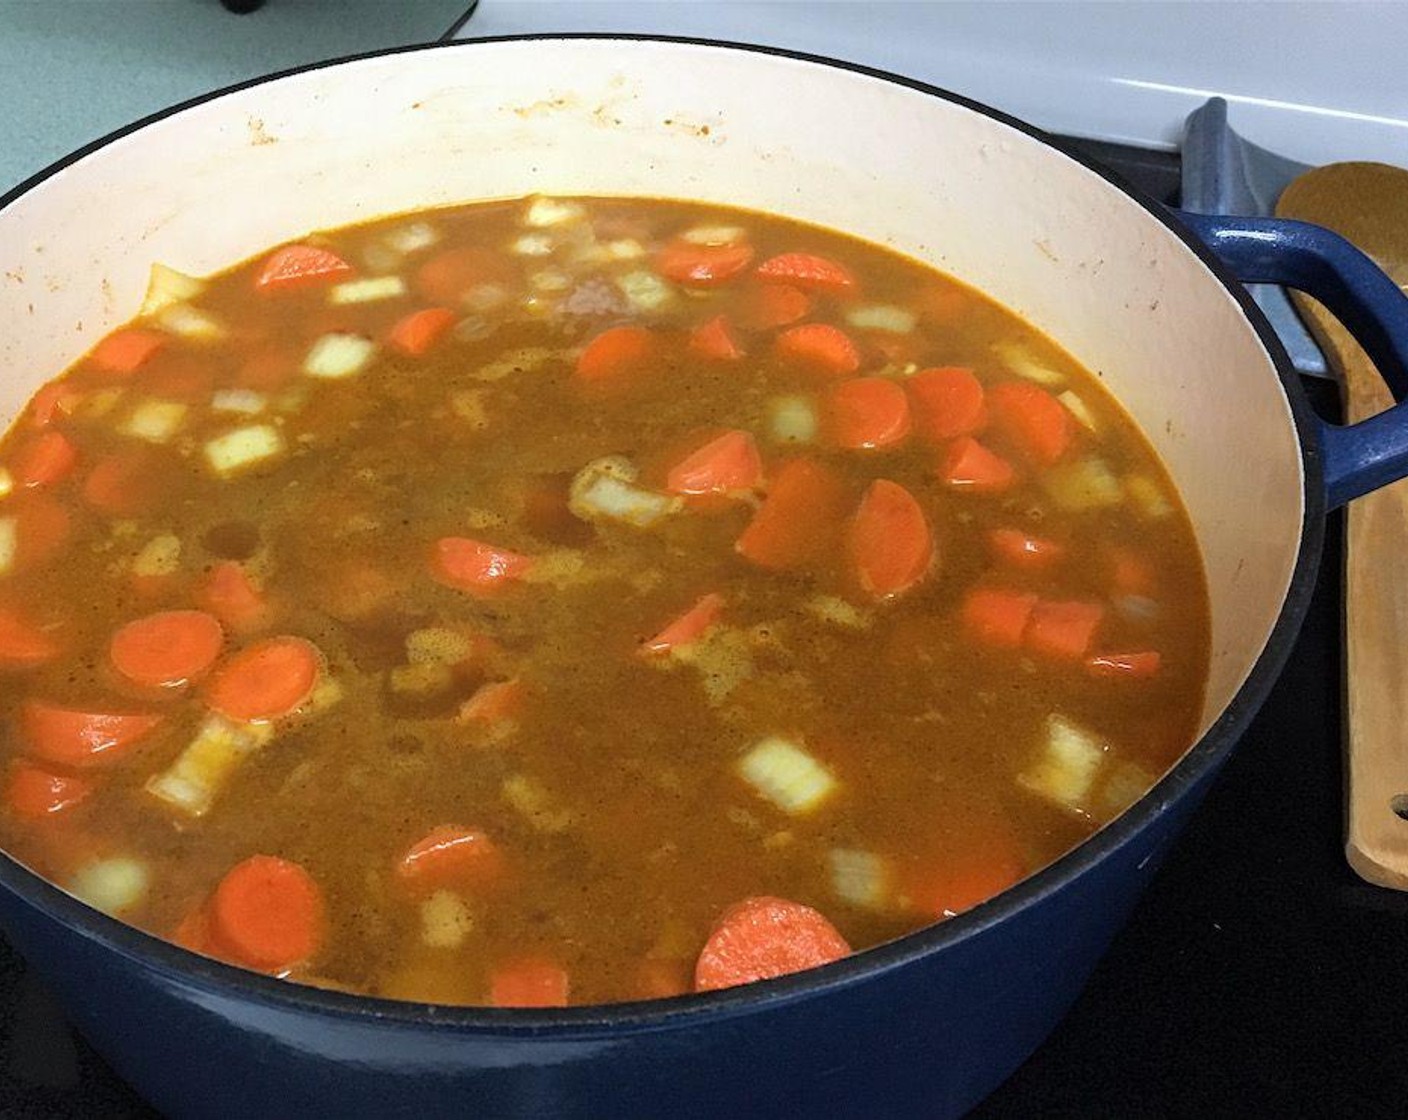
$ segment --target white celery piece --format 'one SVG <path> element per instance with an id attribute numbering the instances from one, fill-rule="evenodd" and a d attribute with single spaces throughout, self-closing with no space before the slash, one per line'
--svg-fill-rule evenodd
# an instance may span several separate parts
<path id="1" fill-rule="evenodd" d="M 585 212 L 581 206 L 575 203 L 539 196 L 531 202 L 524 215 L 523 224 L 532 228 L 546 228 L 580 220 L 585 216 Z"/>
<path id="2" fill-rule="evenodd" d="M 165 443 L 180 430 L 189 409 L 184 403 L 154 398 L 148 398 L 139 402 L 122 422 L 119 429 L 123 434 L 154 443 Z"/>
<path id="3" fill-rule="evenodd" d="M 252 389 L 230 388 L 215 391 L 211 399 L 211 410 L 219 412 L 227 412 L 248 415 L 254 415 L 263 411 L 267 406 L 267 396 Z"/>
<path id="4" fill-rule="evenodd" d="M 454 682 L 451 666 L 439 662 L 423 661 L 393 667 L 388 672 L 387 683 L 391 692 L 401 695 L 422 696 L 432 696 L 448 690 Z"/>
<path id="5" fill-rule="evenodd" d="M 204 311 L 185 303 L 176 303 L 163 308 L 155 317 L 163 328 L 182 337 L 195 341 L 216 341 L 226 337 L 227 331 L 221 322 Z"/>
<path id="6" fill-rule="evenodd" d="M 1108 746 L 1102 738 L 1059 715 L 1050 715 L 1045 724 L 1045 740 L 1039 756 L 1034 763 L 1018 775 L 1017 780 L 1022 787 L 1061 806 L 1086 815 L 1090 793 L 1106 757 Z"/>
<path id="7" fill-rule="evenodd" d="M 87 904 L 110 915 L 119 915 L 140 903 L 146 894 L 150 883 L 150 873 L 145 863 L 133 857 L 119 856 L 93 861 L 83 866 L 75 874 L 69 886 L 70 893 Z"/>
<path id="8" fill-rule="evenodd" d="M 187 302 L 201 293 L 206 286 L 204 281 L 185 274 L 159 263 L 154 263 L 150 269 L 148 287 L 139 312 L 143 315 L 152 315 L 174 304 Z"/>
<path id="9" fill-rule="evenodd" d="M 423 944 L 433 948 L 459 948 L 473 929 L 474 923 L 470 908 L 464 899 L 450 890 L 437 890 L 421 904 L 420 911 Z"/>
<path id="10" fill-rule="evenodd" d="M 838 783 L 829 770 L 800 746 L 784 738 L 773 736 L 760 741 L 739 760 L 738 769 L 742 778 L 764 797 L 789 814 L 800 815 L 814 810 L 838 789 Z"/>
<path id="11" fill-rule="evenodd" d="M 575 814 L 569 809 L 562 808 L 551 794 L 533 778 L 522 774 L 513 774 L 503 780 L 501 787 L 501 793 L 505 801 L 537 830 L 549 833 L 560 833 L 570 828 L 575 823 Z"/>
<path id="12" fill-rule="evenodd" d="M 873 304 L 855 307 L 845 314 L 848 324 L 858 329 L 878 330 L 898 334 L 911 333 L 917 322 L 917 315 L 909 310 L 892 305 Z"/>
<path id="13" fill-rule="evenodd" d="M 607 242 L 603 247 L 604 254 L 608 259 L 616 261 L 624 261 L 640 259 L 646 255 L 646 248 L 638 241 L 631 238 L 623 238 Z"/>
<path id="14" fill-rule="evenodd" d="M 409 664 L 433 663 L 447 665 L 455 665 L 467 659 L 473 650 L 472 642 L 463 633 L 447 628 L 429 627 L 410 632 L 405 639 L 406 656 Z"/>
<path id="15" fill-rule="evenodd" d="M 417 221 L 387 231 L 382 240 L 389 248 L 403 255 L 414 253 L 437 244 L 440 239 L 439 231 L 428 222 Z"/>
<path id="16" fill-rule="evenodd" d="M 1102 784 L 1097 804 L 1103 817 L 1112 818 L 1123 812 L 1148 792 L 1155 783 L 1157 777 L 1138 764 L 1131 761 L 1123 761 L 1114 766 Z"/>
<path id="17" fill-rule="evenodd" d="M 137 553 L 131 562 L 131 570 L 134 575 L 145 578 L 165 576 L 176 571 L 180 563 L 181 543 L 179 536 L 167 533 L 151 538 Z"/>
<path id="18" fill-rule="evenodd" d="M 714 225 L 693 227 L 680 235 L 681 239 L 692 244 L 708 246 L 731 245 L 745 240 L 746 233 L 743 227 Z"/>
<path id="19" fill-rule="evenodd" d="M 1125 488 L 1132 503 L 1141 515 L 1149 519 L 1157 519 L 1168 516 L 1172 512 L 1173 507 L 1158 483 L 1146 475 L 1136 474 L 1126 477 Z"/>
<path id="20" fill-rule="evenodd" d="M 815 407 L 807 396 L 787 395 L 773 398 L 767 405 L 768 431 L 775 441 L 786 443 L 808 443 L 815 438 L 819 426 Z"/>
<path id="21" fill-rule="evenodd" d="M 868 628 L 873 623 L 873 616 L 841 598 L 826 594 L 818 594 L 813 596 L 804 603 L 804 609 L 814 617 L 821 621 L 848 629 L 860 630 Z"/>
<path id="22" fill-rule="evenodd" d="M 6 468 L 0 466 L 0 499 L 10 495 L 14 488 L 14 481 L 11 472 Z"/>
<path id="23" fill-rule="evenodd" d="M 268 459 L 280 453 L 284 447 L 282 436 L 276 428 L 267 424 L 256 424 L 235 429 L 208 441 L 203 448 L 208 465 L 218 474 L 227 476 Z"/>
<path id="24" fill-rule="evenodd" d="M 681 498 L 662 495 L 634 485 L 637 469 L 624 457 L 610 456 L 590 462 L 575 475 L 569 491 L 569 508 L 577 517 L 590 521 L 604 519 L 621 521 L 640 528 L 647 528 L 684 507 Z"/>
<path id="25" fill-rule="evenodd" d="M 18 544 L 17 520 L 12 516 L 0 517 L 0 574 L 6 574 L 13 566 Z"/>
<path id="26" fill-rule="evenodd" d="M 992 349 L 995 354 L 1013 373 L 1044 386 L 1053 387 L 1063 385 L 1067 379 L 1062 373 L 1042 363 L 1021 344 L 1008 342 L 995 344 Z"/>
<path id="27" fill-rule="evenodd" d="M 571 276 L 559 269 L 549 268 L 532 274 L 528 279 L 529 285 L 534 291 L 544 293 L 556 293 L 565 291 L 572 286 L 573 281 Z"/>
<path id="28" fill-rule="evenodd" d="M 1095 457 L 1089 457 L 1068 463 L 1059 464 L 1040 475 L 1040 484 L 1055 503 L 1068 512 L 1082 512 L 1119 505 L 1124 500 L 1124 490 L 1120 482 L 1103 461 Z"/>
<path id="29" fill-rule="evenodd" d="M 250 723 L 233 721 L 213 711 L 201 722 L 194 737 L 168 769 L 150 779 L 146 786 L 147 791 L 170 806 L 192 817 L 200 817 L 209 811 L 216 797 L 243 761 L 268 743 L 274 734 L 274 726 L 268 722 Z"/>
<path id="30" fill-rule="evenodd" d="M 885 908 L 891 900 L 891 878 L 889 866 L 882 857 L 872 852 L 857 849 L 837 848 L 831 850 L 827 856 L 833 890 L 840 899 L 855 906 L 872 910 Z"/>
<path id="31" fill-rule="evenodd" d="M 334 285 L 328 292 L 328 302 L 333 305 L 347 305 L 364 303 L 399 297 L 407 291 L 405 281 L 399 276 L 391 275 L 363 278 Z"/>
<path id="32" fill-rule="evenodd" d="M 321 337 L 314 342 L 303 362 L 303 372 L 309 376 L 325 379 L 338 379 L 354 375 L 362 370 L 373 356 L 376 348 L 372 341 L 359 335 L 340 332 L 334 332 Z"/>
<path id="33" fill-rule="evenodd" d="M 1072 390 L 1064 390 L 1056 396 L 1058 400 L 1084 428 L 1093 433 L 1098 431 L 1098 423 L 1094 415 L 1084 400 Z"/>
<path id="34" fill-rule="evenodd" d="M 534 257 L 551 255 L 555 247 L 552 237 L 545 233 L 537 232 L 520 235 L 511 245 L 511 251 L 518 255 Z"/>
<path id="35" fill-rule="evenodd" d="M 618 278 L 615 282 L 634 310 L 643 312 L 657 310 L 674 300 L 675 294 L 670 285 L 655 273 L 644 270 L 635 270 Z"/>

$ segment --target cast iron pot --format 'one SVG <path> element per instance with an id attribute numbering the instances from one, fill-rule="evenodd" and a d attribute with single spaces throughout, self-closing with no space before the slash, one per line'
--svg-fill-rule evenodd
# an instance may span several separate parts
<path id="1" fill-rule="evenodd" d="M 1395 287 L 1333 234 L 1283 223 L 1197 219 L 1168 214 L 1026 125 L 961 98 L 889 75 L 779 52 L 647 39 L 534 37 L 375 55 L 261 81 L 158 115 L 58 164 L 0 200 L 0 414 L 12 418 L 33 390 L 136 309 L 153 259 L 202 274 L 311 230 L 437 204 L 538 193 L 673 196 L 740 204 L 844 229 L 957 273 L 1051 334 L 1100 375 L 1158 447 L 1188 503 L 1205 559 L 1214 613 L 1211 676 L 1199 742 L 1147 797 L 1088 842 L 1012 890 L 958 918 L 810 973 L 720 993 L 649 1003 L 543 1011 L 442 1008 L 301 988 L 198 957 L 97 914 L 11 860 L 0 859 L 0 922 L 94 1046 L 156 1107 L 173 1116 L 500 1117 L 955 1116 L 989 1092 L 1037 1046 L 1067 1008 L 1282 667 L 1313 585 L 1326 510 L 1408 471 L 1408 425 L 1399 408 L 1350 430 L 1326 426 L 1308 411 L 1286 358 L 1236 278 L 1303 286 L 1339 311 L 1401 390 L 1408 320 Z"/>

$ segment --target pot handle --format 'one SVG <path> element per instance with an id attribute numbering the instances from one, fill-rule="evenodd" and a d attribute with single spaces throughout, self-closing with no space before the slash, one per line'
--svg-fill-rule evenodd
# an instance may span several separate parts
<path id="1" fill-rule="evenodd" d="M 1344 325 L 1367 354 L 1398 402 L 1408 395 L 1408 298 L 1372 260 L 1340 235 L 1313 224 L 1285 219 L 1208 215 L 1177 211 L 1177 216 L 1223 260 L 1243 283 L 1272 283 L 1301 290 L 1324 304 Z M 1408 475 L 1408 402 L 1399 404 L 1354 426 L 1318 422 L 1328 509 L 1332 509 Z"/>

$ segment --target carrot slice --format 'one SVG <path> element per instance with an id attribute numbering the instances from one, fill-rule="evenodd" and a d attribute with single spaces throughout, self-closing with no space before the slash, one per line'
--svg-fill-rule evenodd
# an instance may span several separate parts
<path id="1" fill-rule="evenodd" d="M 5 802 L 10 813 L 18 819 L 31 822 L 44 819 L 76 806 L 88 797 L 95 787 L 90 779 L 79 776 L 57 774 L 21 760 L 13 769 L 5 793 Z"/>
<path id="2" fill-rule="evenodd" d="M 52 634 L 34 623 L 25 613 L 12 606 L 0 606 L 0 668 L 13 669 L 26 669 L 41 665 L 55 658 L 61 651 L 61 645 Z"/>
<path id="3" fill-rule="evenodd" d="M 905 382 L 913 399 L 916 431 L 922 436 L 932 440 L 945 440 L 980 432 L 988 421 L 985 389 L 970 369 L 959 367 L 944 367 L 921 370 Z"/>
<path id="4" fill-rule="evenodd" d="M 680 238 L 665 245 L 658 253 L 655 261 L 658 271 L 668 279 L 681 285 L 695 287 L 714 287 L 727 283 L 746 269 L 753 259 L 754 250 L 746 241 L 715 245 L 697 244 Z"/>
<path id="5" fill-rule="evenodd" d="M 843 382 L 832 390 L 829 401 L 831 427 L 837 443 L 847 449 L 878 449 L 892 446 L 903 441 L 909 434 L 911 422 L 908 400 L 902 388 L 888 378 L 862 377 Z"/>
<path id="6" fill-rule="evenodd" d="M 988 531 L 985 538 L 989 551 L 997 560 L 1016 569 L 1026 571 L 1046 571 L 1060 561 L 1065 552 L 1064 547 L 1055 541 L 1033 535 L 1016 528 L 999 528 Z"/>
<path id="7" fill-rule="evenodd" d="M 521 680 L 515 679 L 487 683 L 481 686 L 461 705 L 457 717 L 457 722 L 493 724 L 514 718 L 521 712 L 526 695 L 526 688 Z"/>
<path id="8" fill-rule="evenodd" d="M 744 357 L 744 352 L 734 333 L 727 316 L 720 314 L 697 327 L 690 334 L 688 345 L 692 353 L 705 358 L 720 361 L 734 361 Z"/>
<path id="9" fill-rule="evenodd" d="M 736 552 L 764 568 L 785 569 L 804 565 L 823 556 L 836 542 L 847 502 L 844 482 L 830 468 L 809 459 L 797 459 L 789 462 L 776 472 L 766 498 L 736 543 Z"/>
<path id="10" fill-rule="evenodd" d="M 233 719 L 241 721 L 259 721 L 275 719 L 295 711 L 307 701 L 317 683 L 322 661 L 316 648 L 303 638 L 282 636 L 262 640 L 245 647 L 230 657 L 219 667 L 206 686 L 205 699 L 211 707 Z"/>
<path id="11" fill-rule="evenodd" d="M 934 554 L 932 533 L 921 507 L 906 488 L 887 479 L 876 479 L 868 488 L 850 525 L 847 540 L 850 556 L 862 589 L 874 598 L 883 599 L 903 593 L 919 582 L 930 569 Z"/>
<path id="12" fill-rule="evenodd" d="M 64 379 L 60 378 L 45 384 L 34 394 L 30 404 L 30 420 L 33 427 L 45 428 L 54 421 L 56 417 L 69 415 L 74 404 L 81 400 L 84 394 Z"/>
<path id="13" fill-rule="evenodd" d="M 483 831 L 452 825 L 443 825 L 433 829 L 425 836 L 410 846 L 396 865 L 396 875 L 402 883 L 419 891 L 428 892 L 444 888 L 483 889 L 492 886 L 504 872 L 504 858 L 499 848 Z"/>
<path id="14" fill-rule="evenodd" d="M 456 320 L 456 312 L 444 307 L 432 307 L 413 312 L 398 321 L 390 330 L 387 343 L 393 348 L 410 356 L 420 356 L 426 353 L 453 325 Z"/>
<path id="15" fill-rule="evenodd" d="M 791 252 L 769 258 L 757 266 L 755 273 L 760 279 L 790 283 L 805 290 L 844 293 L 852 291 L 856 286 L 855 278 L 845 267 L 834 261 L 814 254 L 799 252 Z"/>
<path id="16" fill-rule="evenodd" d="M 778 335 L 774 343 L 774 352 L 779 359 L 789 365 L 823 377 L 834 379 L 848 376 L 860 368 L 861 361 L 859 351 L 849 336 L 833 325 L 820 323 L 808 323 L 789 328 Z"/>
<path id="17" fill-rule="evenodd" d="M 754 285 L 745 293 L 736 310 L 739 321 L 745 328 L 753 330 L 769 330 L 794 323 L 803 318 L 811 311 L 812 298 L 800 289 L 788 284 L 774 283 Z"/>
<path id="18" fill-rule="evenodd" d="M 969 435 L 953 441 L 942 459 L 938 471 L 939 479 L 951 488 L 982 494 L 1000 493 L 1010 488 L 1016 478 L 1016 472 L 1010 463 Z"/>
<path id="19" fill-rule="evenodd" d="M 762 483 L 762 462 L 752 435 L 745 430 L 731 430 L 703 445 L 674 466 L 667 475 L 666 486 L 670 492 L 681 494 L 733 493 L 755 489 Z"/>
<path id="20" fill-rule="evenodd" d="M 96 461 L 83 482 L 81 492 L 84 502 L 94 509 L 111 517 L 133 518 L 148 512 L 160 496 L 159 477 L 154 473 L 158 464 L 156 455 L 144 448 L 117 451 Z"/>
<path id="21" fill-rule="evenodd" d="M 1097 654 L 1087 659 L 1085 663 L 1088 672 L 1095 677 L 1133 679 L 1148 679 L 1157 675 L 1161 664 L 1161 654 L 1157 651 L 1137 651 L 1139 652 Z"/>
<path id="22" fill-rule="evenodd" d="M 542 957 L 524 956 L 505 961 L 494 969 L 490 977 L 489 1003 L 498 1007 L 565 1007 L 569 1001 L 570 979 L 565 969 L 555 962 Z"/>
<path id="23" fill-rule="evenodd" d="M 498 252 L 477 246 L 463 246 L 446 250 L 427 259 L 417 270 L 413 280 L 414 289 L 428 301 L 439 305 L 458 306 L 468 289 L 487 283 L 507 283 L 513 280 L 512 269 Z"/>
<path id="24" fill-rule="evenodd" d="M 303 244 L 292 244 L 276 250 L 267 257 L 255 283 L 256 290 L 270 292 L 292 290 L 329 282 L 351 272 L 351 264 L 330 250 Z"/>
<path id="25" fill-rule="evenodd" d="M 641 645 L 641 652 L 651 654 L 667 653 L 677 647 L 686 645 L 696 640 L 718 621 L 725 604 L 724 597 L 718 593 L 708 593 L 700 598 L 692 607 L 668 624 L 652 638 Z"/>
<path id="26" fill-rule="evenodd" d="M 992 418 L 993 427 L 1028 460 L 1038 466 L 1050 466 L 1059 460 L 1071 446 L 1075 436 L 1075 422 L 1068 409 L 1052 395 L 1036 385 L 1024 381 L 1003 383 L 992 387 L 987 393 L 987 402 Z"/>
<path id="27" fill-rule="evenodd" d="M 208 900 L 187 913 L 170 935 L 170 940 L 181 947 L 205 955 L 216 955 L 217 951 L 214 945 L 211 926 L 210 906 Z"/>
<path id="28" fill-rule="evenodd" d="M 1124 546 L 1112 546 L 1108 549 L 1111 584 L 1116 594 L 1150 597 L 1154 594 L 1157 582 L 1152 564 L 1144 555 Z"/>
<path id="29" fill-rule="evenodd" d="M 234 866 L 219 883 L 210 901 L 211 936 L 216 948 L 240 964 L 264 971 L 282 971 L 314 956 L 321 946 L 325 925 L 325 909 L 321 890 L 311 876 L 298 864 L 270 855 L 255 855 Z"/>
<path id="30" fill-rule="evenodd" d="M 431 559 L 431 577 L 443 585 L 481 596 L 502 588 L 506 584 L 521 578 L 532 568 L 534 561 L 532 557 L 470 538 L 447 537 L 436 540 Z"/>
<path id="31" fill-rule="evenodd" d="M 20 733 L 27 752 L 38 759 L 72 769 L 82 769 L 112 765 L 121 761 L 134 746 L 154 730 L 163 720 L 155 713 L 90 711 L 67 708 L 45 701 L 29 700 L 20 709 Z"/>
<path id="32" fill-rule="evenodd" d="M 722 914 L 701 951 L 695 967 L 695 991 L 709 991 L 776 977 L 822 965 L 849 955 L 851 946 L 822 914 L 808 906 L 781 898 L 761 896 L 736 902 Z"/>
<path id="33" fill-rule="evenodd" d="M 36 436 L 23 445 L 17 453 L 14 463 L 14 480 L 24 487 L 50 486 L 63 480 L 73 469 L 77 460 L 77 449 L 60 431 L 50 429 Z"/>
<path id="34" fill-rule="evenodd" d="M 223 626 L 234 633 L 247 634 L 261 628 L 269 622 L 271 613 L 268 603 L 238 563 L 232 561 L 219 563 L 212 569 L 196 592 L 196 599 L 200 606 L 218 619 Z"/>
<path id="35" fill-rule="evenodd" d="M 114 634 L 110 644 L 109 655 L 115 669 L 132 683 L 147 688 L 179 688 L 204 675 L 219 655 L 224 639 L 223 631 L 217 618 L 211 614 L 196 610 L 171 610 L 148 615 L 124 625 Z"/>
<path id="36" fill-rule="evenodd" d="M 1079 601 L 1043 601 L 1038 602 L 1034 607 L 1024 635 L 1024 645 L 1034 652 L 1057 659 L 1079 659 L 1086 655 L 1105 614 L 1104 608 L 1098 603 Z"/>
<path id="37" fill-rule="evenodd" d="M 89 355 L 90 361 L 102 372 L 125 376 L 133 374 L 147 362 L 168 340 L 168 336 L 161 332 L 138 328 L 124 328 L 109 334 L 96 345 Z"/>
<path id="38" fill-rule="evenodd" d="M 657 354 L 657 338 L 651 330 L 637 326 L 619 326 L 608 329 L 590 340 L 578 359 L 576 373 L 577 381 L 585 386 L 601 389 L 612 389 L 624 386 L 645 370 Z"/>
<path id="39" fill-rule="evenodd" d="M 972 908 L 1016 884 L 1026 874 L 1026 866 L 1015 837 L 1006 831 L 991 831 L 983 836 L 983 843 L 951 858 L 922 884 L 909 890 L 917 908 L 937 919 L 949 918 Z"/>
<path id="40" fill-rule="evenodd" d="M 1035 594 L 995 588 L 972 588 L 966 596 L 960 610 L 960 616 L 966 632 L 975 640 L 985 645 L 1005 649 L 1017 649 L 1021 644 L 1023 635 L 1038 600 Z"/>

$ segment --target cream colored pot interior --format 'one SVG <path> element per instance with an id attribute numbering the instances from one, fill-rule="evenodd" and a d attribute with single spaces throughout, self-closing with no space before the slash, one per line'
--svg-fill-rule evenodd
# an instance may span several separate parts
<path id="1" fill-rule="evenodd" d="M 1158 447 L 1191 509 L 1204 553 L 1214 604 L 1214 661 L 1204 723 L 1214 720 L 1244 679 L 1278 615 L 1297 552 L 1303 501 L 1301 464 L 1287 404 L 1266 352 L 1231 298 L 1180 241 L 1100 177 L 1021 133 L 968 109 L 867 76 L 784 58 L 691 45 L 603 41 L 541 41 L 471 45 L 376 58 L 297 75 L 204 103 L 133 133 L 68 167 L 0 212 L 0 414 L 11 419 L 34 388 L 135 312 L 153 259 L 196 273 L 212 271 L 307 231 L 420 207 L 538 192 L 689 197 L 774 211 L 849 231 L 923 259 L 985 290 L 1056 338 L 1103 378 Z"/>

